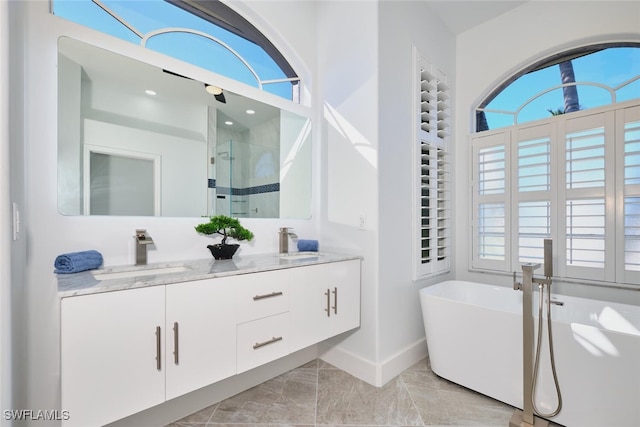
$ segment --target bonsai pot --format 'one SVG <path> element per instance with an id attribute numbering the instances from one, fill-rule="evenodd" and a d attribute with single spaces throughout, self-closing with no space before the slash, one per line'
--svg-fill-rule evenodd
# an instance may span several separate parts
<path id="1" fill-rule="evenodd" d="M 222 244 L 218 243 L 220 244 L 208 245 L 207 247 L 211 252 L 213 256 L 216 260 L 231 259 L 239 247 L 239 244 Z"/>

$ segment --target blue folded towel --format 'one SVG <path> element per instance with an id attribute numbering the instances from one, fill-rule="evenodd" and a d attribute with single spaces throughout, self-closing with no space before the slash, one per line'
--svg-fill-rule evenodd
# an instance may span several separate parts
<path id="1" fill-rule="evenodd" d="M 317 252 L 318 250 L 318 241 L 316 240 L 312 240 L 298 239 L 297 244 L 298 250 L 302 252 Z"/>
<path id="2" fill-rule="evenodd" d="M 103 263 L 103 257 L 98 251 L 92 250 L 84 251 L 63 254 L 58 256 L 54 263 L 55 273 L 62 274 L 81 272 L 82 271 L 99 268 Z"/>

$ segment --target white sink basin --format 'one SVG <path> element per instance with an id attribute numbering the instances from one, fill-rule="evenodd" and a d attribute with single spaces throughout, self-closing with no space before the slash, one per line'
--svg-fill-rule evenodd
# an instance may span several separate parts
<path id="1" fill-rule="evenodd" d="M 280 258 L 284 260 L 293 260 L 316 259 L 320 256 L 318 252 L 314 252 L 294 253 L 296 252 L 289 254 L 285 254 L 279 255 Z"/>
<path id="2" fill-rule="evenodd" d="M 98 271 L 92 272 L 95 279 L 100 280 L 106 280 L 124 278 L 137 277 L 153 275 L 158 275 L 182 272 L 190 270 L 190 268 L 181 264 L 180 266 L 152 267 L 146 267 L 135 269 L 136 270 L 118 271 L 102 272 Z"/>

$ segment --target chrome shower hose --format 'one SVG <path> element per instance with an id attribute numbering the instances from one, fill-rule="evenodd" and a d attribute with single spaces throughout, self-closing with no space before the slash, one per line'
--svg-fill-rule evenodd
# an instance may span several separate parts
<path id="1" fill-rule="evenodd" d="M 540 412 L 536 406 L 535 399 L 535 395 L 537 379 L 539 368 L 540 357 L 542 337 L 542 319 L 544 300 L 544 286 L 542 283 L 539 287 L 539 309 L 538 330 L 537 345 L 535 357 L 535 364 L 533 376 L 533 382 L 531 400 L 532 398 L 533 408 L 536 414 L 544 418 L 550 418 L 558 415 L 562 407 L 562 398 L 556 371 L 552 333 L 551 310 L 551 295 L 550 284 L 548 289 L 549 297 L 547 300 L 547 320 L 548 330 L 549 352 L 553 378 L 555 385 L 558 402 L 557 408 L 550 413 L 546 414 Z"/>

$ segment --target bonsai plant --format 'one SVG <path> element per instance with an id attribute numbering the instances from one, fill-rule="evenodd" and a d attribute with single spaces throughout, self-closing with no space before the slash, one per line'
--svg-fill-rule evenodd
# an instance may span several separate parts
<path id="1" fill-rule="evenodd" d="M 218 234 L 222 236 L 221 243 L 206 246 L 211 252 L 215 259 L 231 259 L 239 247 L 239 244 L 227 244 L 227 239 L 232 238 L 238 241 L 248 240 L 249 241 L 254 237 L 253 233 L 241 225 L 238 219 L 223 215 L 219 215 L 210 217 L 209 222 L 197 225 L 194 229 L 199 233 L 209 235 Z"/>

